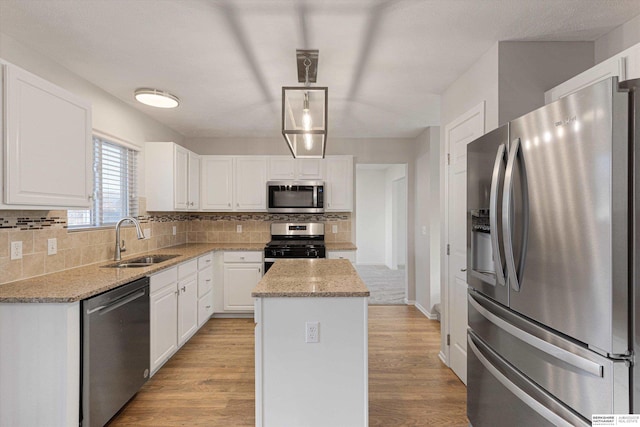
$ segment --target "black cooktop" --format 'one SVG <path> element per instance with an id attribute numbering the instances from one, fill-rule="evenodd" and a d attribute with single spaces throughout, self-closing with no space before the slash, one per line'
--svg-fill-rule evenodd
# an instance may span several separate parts
<path id="1" fill-rule="evenodd" d="M 313 248 L 324 247 L 324 240 L 309 240 L 311 239 L 299 240 L 283 239 L 281 240 L 273 240 L 266 244 L 266 248 L 299 248 L 297 247 L 306 248 Z"/>

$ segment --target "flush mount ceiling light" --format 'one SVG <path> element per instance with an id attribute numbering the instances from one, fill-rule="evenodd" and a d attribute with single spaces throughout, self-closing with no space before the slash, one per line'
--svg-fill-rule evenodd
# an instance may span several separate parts
<path id="1" fill-rule="evenodd" d="M 298 81 L 306 84 L 301 87 L 282 87 L 282 133 L 294 158 L 324 158 L 327 130 L 327 103 L 328 87 L 310 87 L 310 83 L 315 83 L 317 79 L 318 50 L 297 50 Z"/>
<path id="2" fill-rule="evenodd" d="M 146 105 L 147 105 L 159 108 L 176 108 L 179 104 L 179 98 L 167 92 L 161 90 L 150 88 L 140 88 L 135 90 L 134 95 L 136 100 Z"/>

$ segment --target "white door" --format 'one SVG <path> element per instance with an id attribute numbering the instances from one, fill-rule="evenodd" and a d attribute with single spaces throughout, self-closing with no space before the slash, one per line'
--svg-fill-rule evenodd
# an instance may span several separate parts
<path id="1" fill-rule="evenodd" d="M 178 341 L 180 346 L 183 344 L 196 332 L 198 323 L 198 313 L 197 315 L 198 305 L 197 289 L 198 285 L 197 276 L 198 275 L 194 274 L 178 281 L 178 290 L 179 294 L 178 299 Z"/>
<path id="2" fill-rule="evenodd" d="M 242 211 L 266 211 L 266 186 L 267 166 L 265 157 L 238 157 L 236 159 L 234 179 L 235 183 L 235 210 Z"/>
<path id="3" fill-rule="evenodd" d="M 151 371 L 154 372 L 177 350 L 177 314 L 178 307 L 176 282 L 156 292 L 150 296 L 150 323 Z"/>
<path id="4" fill-rule="evenodd" d="M 201 209 L 205 210 L 226 211 L 232 210 L 233 170 L 233 158 L 222 156 L 201 156 L 201 180 L 200 184 L 201 188 L 201 196 L 200 201 Z"/>
<path id="5" fill-rule="evenodd" d="M 254 302 L 251 293 L 261 278 L 261 274 L 262 264 L 254 263 L 239 263 L 235 264 L 224 264 L 224 310 L 254 311 Z"/>
<path id="6" fill-rule="evenodd" d="M 188 180 L 188 202 L 189 210 L 199 209 L 200 187 L 200 156 L 194 153 L 189 152 L 189 160 L 188 165 L 189 169 Z"/>
<path id="7" fill-rule="evenodd" d="M 189 172 L 188 167 L 189 151 L 175 144 L 174 149 L 174 199 L 175 209 L 182 209 L 180 210 L 188 209 L 188 182 Z"/>
<path id="8" fill-rule="evenodd" d="M 459 117 L 445 128 L 445 136 L 450 158 L 448 169 L 448 231 L 447 229 L 449 250 L 447 274 L 447 310 L 449 342 L 449 366 L 466 385 L 467 327 L 467 295 L 466 270 L 466 178 L 467 144 L 480 136 L 484 133 L 484 102 Z"/>

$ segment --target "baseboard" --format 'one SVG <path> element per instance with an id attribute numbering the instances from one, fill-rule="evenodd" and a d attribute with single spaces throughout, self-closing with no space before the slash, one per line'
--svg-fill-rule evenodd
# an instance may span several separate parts
<path id="1" fill-rule="evenodd" d="M 439 359 L 441 360 L 444 365 L 448 367 L 449 366 L 446 361 L 446 357 L 442 351 L 440 351 L 438 355 Z"/>
<path id="2" fill-rule="evenodd" d="M 211 318 L 251 318 L 255 317 L 253 312 L 249 313 L 216 313 L 211 316 Z"/>
<path id="3" fill-rule="evenodd" d="M 415 305 L 415 301 L 413 300 L 409 300 L 406 298 L 404 298 L 404 303 L 407 305 L 411 305 L 411 306 Z"/>
<path id="4" fill-rule="evenodd" d="M 415 303 L 415 307 L 430 320 L 439 320 L 439 316 L 437 312 L 433 313 L 430 312 L 426 309 L 420 304 L 419 303 Z"/>

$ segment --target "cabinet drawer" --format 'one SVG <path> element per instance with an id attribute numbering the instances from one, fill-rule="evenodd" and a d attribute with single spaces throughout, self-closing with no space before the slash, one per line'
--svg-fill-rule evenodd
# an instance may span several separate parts
<path id="1" fill-rule="evenodd" d="M 176 267 L 172 267 L 150 276 L 150 295 L 158 291 L 171 284 L 176 284 L 178 277 L 178 272 Z"/>
<path id="2" fill-rule="evenodd" d="M 213 313 L 213 292 L 209 292 L 200 298 L 198 302 L 198 325 L 201 326 L 210 318 Z"/>
<path id="3" fill-rule="evenodd" d="M 189 261 L 179 265 L 178 268 L 178 279 L 182 279 L 197 272 L 198 263 L 196 259 Z"/>
<path id="4" fill-rule="evenodd" d="M 224 252 L 224 263 L 249 262 L 262 262 L 262 252 L 252 251 L 236 251 L 232 252 Z"/>
<path id="5" fill-rule="evenodd" d="M 213 252 L 206 254 L 198 258 L 198 270 L 201 270 L 213 264 Z"/>
<path id="6" fill-rule="evenodd" d="M 200 271 L 198 275 L 198 297 L 201 297 L 212 289 L 213 285 L 213 270 L 212 266 Z"/>

